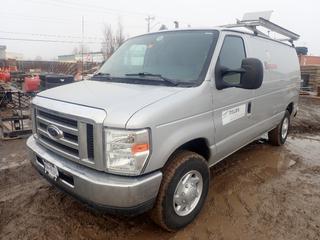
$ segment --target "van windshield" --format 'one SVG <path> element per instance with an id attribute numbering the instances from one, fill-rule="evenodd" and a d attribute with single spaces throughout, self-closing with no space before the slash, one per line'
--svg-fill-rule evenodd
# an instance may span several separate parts
<path id="1" fill-rule="evenodd" d="M 218 31 L 208 30 L 187 30 L 183 31 L 162 32 L 140 36 L 128 40 L 109 58 L 101 68 L 98 73 L 99 79 L 103 79 L 103 76 L 110 81 L 122 79 L 130 83 L 137 83 L 137 79 L 148 83 L 151 82 L 156 83 L 177 85 L 182 84 L 195 84 L 203 81 L 213 52 L 218 35 Z"/>

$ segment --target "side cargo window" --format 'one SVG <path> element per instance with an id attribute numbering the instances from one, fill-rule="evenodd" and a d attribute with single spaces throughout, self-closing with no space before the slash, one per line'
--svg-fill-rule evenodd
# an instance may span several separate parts
<path id="1" fill-rule="evenodd" d="M 241 64 L 243 59 L 246 58 L 244 43 L 242 38 L 237 36 L 226 36 L 224 40 L 224 42 L 219 55 L 218 64 L 222 67 L 230 69 L 237 69 L 241 68 Z M 227 83 L 234 84 L 240 84 L 240 80 L 241 74 L 237 73 L 233 74 L 223 76 L 223 81 Z"/>

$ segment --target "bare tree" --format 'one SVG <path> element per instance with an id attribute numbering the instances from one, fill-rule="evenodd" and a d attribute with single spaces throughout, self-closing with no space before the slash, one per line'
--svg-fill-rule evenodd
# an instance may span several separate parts
<path id="1" fill-rule="evenodd" d="M 120 47 L 124 42 L 125 41 L 124 30 L 121 20 L 119 18 L 118 23 L 118 27 L 117 32 L 115 38 L 115 44 L 116 48 Z"/>
<path id="2" fill-rule="evenodd" d="M 124 29 L 121 21 L 119 19 L 117 29 L 114 34 L 114 32 L 112 29 L 111 25 L 107 24 L 104 25 L 103 32 L 103 37 L 102 48 L 101 50 L 105 59 L 107 59 L 113 54 L 116 49 L 122 45 L 126 38 L 124 34 Z"/>
<path id="3" fill-rule="evenodd" d="M 77 47 L 74 47 L 73 52 L 72 50 L 72 54 L 76 55 L 77 53 L 78 55 L 79 51 Z"/>
<path id="4" fill-rule="evenodd" d="M 108 59 L 113 53 L 115 50 L 115 42 L 111 25 L 107 24 L 104 25 L 103 34 L 102 51 L 104 58 L 104 59 Z"/>

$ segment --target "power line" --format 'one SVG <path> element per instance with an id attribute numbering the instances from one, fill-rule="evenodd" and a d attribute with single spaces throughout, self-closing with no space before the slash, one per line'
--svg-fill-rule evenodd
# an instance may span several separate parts
<path id="1" fill-rule="evenodd" d="M 105 7 L 100 5 L 101 6 L 91 4 L 87 4 L 82 2 L 81 5 L 87 8 L 89 7 L 89 8 L 101 10 L 105 11 L 122 13 L 136 15 L 142 15 L 144 16 L 149 14 L 151 13 L 136 11 L 132 11 L 124 10 L 120 9 L 108 8 Z M 61 0 L 47 0 L 53 2 L 60 4 L 68 4 L 73 6 L 77 6 L 80 7 L 79 5 L 79 1 L 77 0 L 74 2 L 75 1 Z"/>
<path id="2" fill-rule="evenodd" d="M 39 22 L 39 21 L 56 22 L 60 22 L 64 23 L 67 21 L 78 21 L 77 19 L 73 18 L 55 18 L 39 16 L 31 15 L 33 16 L 27 16 L 19 13 L 19 14 L 12 12 L 8 13 L 8 11 L 4 12 L 0 12 L 0 16 L 5 16 L 6 19 L 11 17 L 14 20 L 29 20 Z M 11 20 L 10 20 L 8 21 L 13 21 Z"/>
<path id="3" fill-rule="evenodd" d="M 149 14 L 140 12 L 130 11 L 115 9 L 107 8 L 103 6 L 99 6 L 90 4 L 81 3 L 80 5 L 79 2 L 75 3 L 64 1 L 57 1 L 43 0 L 39 1 L 35 0 L 29 0 L 29 2 L 30 2 L 43 5 L 44 4 L 49 4 L 53 6 L 64 7 L 75 9 L 85 10 L 87 12 L 107 12 L 110 14 L 115 14 L 119 15 L 120 14 L 125 16 L 126 15 L 137 15 L 144 16 Z"/>
<path id="4" fill-rule="evenodd" d="M 82 41 L 71 41 L 59 40 L 55 40 L 51 39 L 51 40 L 40 39 L 22 38 L 14 38 L 4 37 L 0 37 L 0 39 L 5 40 L 21 41 L 32 42 L 38 42 L 55 43 L 63 43 L 78 44 L 82 44 Z M 83 44 L 101 44 L 101 42 L 83 42 Z"/>
<path id="5" fill-rule="evenodd" d="M 0 17 L 2 16 L 6 16 L 6 20 L 9 21 L 25 21 L 43 22 L 43 21 L 52 23 L 53 22 L 66 24 L 66 22 L 70 23 L 72 21 L 74 25 L 74 23 L 78 23 L 80 18 L 79 19 L 75 18 L 51 18 L 40 16 L 29 16 L 11 13 L 10 14 L 4 13 L 0 11 Z M 105 19 L 101 19 L 101 21 L 93 20 L 89 18 L 90 19 L 86 20 L 86 23 L 99 24 L 103 25 L 105 21 Z M 130 28 L 141 29 L 143 28 L 143 24 L 139 25 L 131 25 L 125 24 L 126 28 Z M 8 18 L 14 18 L 9 20 L 8 19 Z M 87 16 L 86 19 L 88 18 Z"/>
<path id="6" fill-rule="evenodd" d="M 15 20 L 19 21 L 22 20 L 28 20 L 38 22 L 46 21 L 47 22 L 53 22 L 66 24 L 64 23 L 69 22 L 79 22 L 79 19 L 74 17 L 72 18 L 64 18 L 48 17 L 32 15 L 33 16 L 20 14 L 13 12 L 8 13 L 8 11 L 4 12 L 0 11 L 0 17 L 5 16 L 6 21 L 10 21 Z M 89 20 L 85 22 L 96 23 L 100 23 L 103 21 L 99 21 L 90 19 Z M 13 18 L 9 20 L 8 19 L 8 18 Z"/>
<path id="7" fill-rule="evenodd" d="M 59 0 L 30 0 L 28 1 L 34 4 L 41 5 L 43 5 L 48 4 L 52 6 L 59 7 L 68 7 L 66 8 L 85 10 L 85 12 L 98 13 L 96 12 L 102 13 L 115 14 L 119 16 L 119 14 L 123 16 L 134 16 L 132 15 L 141 16 L 146 16 L 150 17 L 150 13 L 137 11 L 119 10 L 120 9 L 107 8 L 103 6 L 88 4 L 82 2 L 79 5 L 79 1 L 73 2 L 75 1 Z M 63 22 L 68 21 L 75 21 L 75 18 L 69 19 L 45 18 L 41 17 L 43 20 L 48 21 L 59 21 Z M 176 19 L 161 16 L 159 16 L 152 14 L 152 16 L 163 20 L 173 22 L 178 20 Z M 30 18 L 27 20 L 32 20 L 29 15 L 24 17 Z M 190 25 L 184 22 L 179 20 L 180 23 L 184 23 L 188 25 Z M 18 15 L 19 18 L 23 17 L 22 15 Z M 38 18 L 34 21 L 39 21 L 40 19 Z M 89 20 L 85 22 L 90 22 L 90 20 Z"/>
<path id="8" fill-rule="evenodd" d="M 63 35 L 59 34 L 46 34 L 34 33 L 24 32 L 20 32 L 4 31 L 0 30 L 0 33 L 12 34 L 25 35 L 35 36 L 44 37 L 64 38 L 79 39 L 85 38 L 86 39 L 99 40 L 103 40 L 103 38 L 101 37 L 93 36 L 95 37 L 88 36 L 90 37 L 80 36 Z"/>
<path id="9" fill-rule="evenodd" d="M 163 19 L 164 20 L 171 21 L 173 22 L 178 20 L 174 18 L 163 17 L 165 16 L 160 16 L 153 14 L 149 12 L 131 11 L 123 10 L 108 8 L 105 7 L 100 5 L 101 6 L 96 5 L 88 4 L 82 2 L 81 5 L 85 7 L 87 11 L 88 7 L 89 8 L 101 11 L 106 11 L 113 12 L 124 13 L 127 15 L 134 15 L 149 16 L 151 15 L 157 18 Z M 71 2 L 67 0 L 46 0 L 48 1 L 60 4 L 66 4 L 78 7 L 78 8 L 82 6 L 79 5 L 79 0 L 78 0 Z M 188 25 L 187 23 L 183 21 L 179 21 L 179 22 L 183 22 Z M 34 1 L 36 0 L 31 0 Z"/>
<path id="10" fill-rule="evenodd" d="M 48 3 L 54 6 L 66 7 L 74 9 L 75 8 L 79 9 L 84 10 L 87 12 L 107 12 L 113 14 L 120 14 L 124 16 L 132 16 L 134 15 L 147 16 L 151 15 L 160 19 L 173 22 L 178 20 L 178 19 L 155 15 L 156 14 L 152 14 L 145 12 L 140 12 L 123 10 L 107 8 L 103 6 L 99 6 L 90 4 L 86 4 L 82 2 L 80 5 L 78 1 L 76 3 L 67 1 L 65 0 L 41 0 L 41 2 L 38 1 L 40 0 L 28 0 L 34 3 L 39 4 Z M 180 23 L 184 23 L 188 25 L 190 24 L 183 21 L 179 20 Z"/>

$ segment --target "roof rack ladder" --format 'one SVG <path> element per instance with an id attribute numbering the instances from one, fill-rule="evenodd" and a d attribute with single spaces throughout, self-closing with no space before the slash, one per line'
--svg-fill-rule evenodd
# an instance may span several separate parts
<path id="1" fill-rule="evenodd" d="M 237 20 L 237 24 L 230 24 L 222 26 L 220 27 L 230 28 L 234 28 L 243 27 L 251 31 L 256 35 L 259 35 L 264 37 L 268 37 L 270 38 L 268 35 L 257 29 L 257 27 L 263 27 L 273 32 L 275 32 L 283 36 L 288 37 L 284 39 L 277 39 L 275 40 L 282 41 L 289 41 L 293 46 L 293 41 L 297 41 L 300 37 L 301 36 L 297 34 L 278 25 L 264 18 L 260 17 L 258 19 L 254 20 Z"/>

